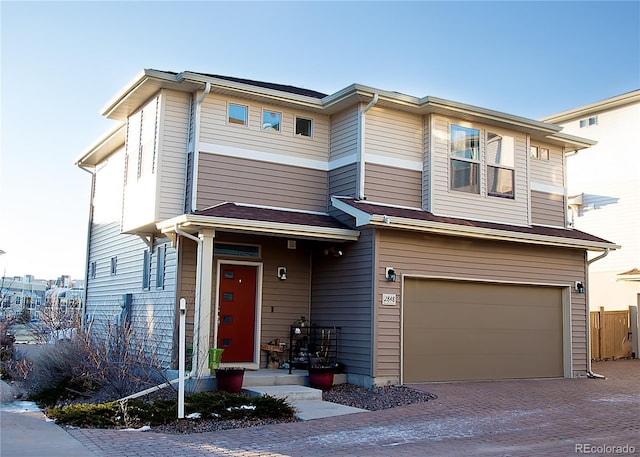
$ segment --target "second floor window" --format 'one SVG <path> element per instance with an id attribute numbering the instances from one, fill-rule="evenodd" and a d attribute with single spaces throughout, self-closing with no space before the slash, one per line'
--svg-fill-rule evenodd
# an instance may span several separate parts
<path id="1" fill-rule="evenodd" d="M 450 185 L 452 190 L 480 194 L 479 176 L 480 166 L 480 131 L 477 129 L 469 128 L 456 125 L 451 125 L 450 136 Z"/>
<path id="2" fill-rule="evenodd" d="M 228 122 L 229 124 L 246 126 L 248 123 L 248 107 L 243 105 L 239 105 L 230 103 L 228 105 Z"/>
<path id="3" fill-rule="evenodd" d="M 515 155 L 515 139 L 509 136 L 488 132 L 487 135 L 486 152 L 487 168 L 487 193 L 491 196 L 507 198 L 514 198 L 514 177 Z"/>
<path id="4" fill-rule="evenodd" d="M 263 127 L 262 125 L 263 130 L 281 132 L 281 118 L 282 114 L 279 112 L 264 110 L 263 113 Z"/>

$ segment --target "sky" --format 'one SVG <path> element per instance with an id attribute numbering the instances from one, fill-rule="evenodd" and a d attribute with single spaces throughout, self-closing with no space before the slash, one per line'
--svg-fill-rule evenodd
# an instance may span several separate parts
<path id="1" fill-rule="evenodd" d="M 75 160 L 116 123 L 100 116 L 101 109 L 144 68 L 209 73 L 297 86 L 330 94 L 356 83 L 419 97 L 428 95 L 536 119 L 640 88 L 640 1 L 497 1 L 435 1 L 383 2 L 342 1 L 178 2 L 166 1 L 38 2 L 0 0 L 0 252 L 0 276 L 34 275 L 37 279 L 54 279 L 64 274 L 80 280 L 85 277 L 90 188 L 90 174 L 74 166 Z"/>

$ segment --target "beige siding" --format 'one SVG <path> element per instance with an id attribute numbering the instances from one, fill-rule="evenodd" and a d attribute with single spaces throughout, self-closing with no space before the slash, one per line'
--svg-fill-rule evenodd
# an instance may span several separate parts
<path id="1" fill-rule="evenodd" d="M 248 150 L 323 161 L 328 161 L 329 133 L 329 118 L 325 115 L 300 111 L 292 111 L 271 105 L 258 105 L 242 99 L 224 98 L 218 95 L 208 95 L 204 100 L 201 106 L 201 120 L 200 141 L 204 143 L 229 146 Z M 227 102 L 249 106 L 248 126 L 227 125 Z M 262 131 L 262 113 L 263 109 L 281 112 L 282 132 Z M 295 135 L 295 116 L 313 119 L 313 138 L 304 137 Z"/>
<path id="2" fill-rule="evenodd" d="M 422 203 L 422 173 L 419 171 L 367 163 L 365 175 L 365 194 L 368 200 L 380 203 L 413 207 L 420 208 Z"/>
<path id="3" fill-rule="evenodd" d="M 524 225 L 528 224 L 528 210 L 529 188 L 527 178 L 527 162 L 528 150 L 526 137 L 518 132 L 505 131 L 491 127 L 437 117 L 434 123 L 434 167 L 432 175 L 433 208 L 430 208 L 434 214 L 503 223 Z M 449 175 L 450 162 L 449 153 L 449 127 L 450 123 L 479 129 L 481 137 L 480 185 L 480 194 L 474 194 L 450 190 Z M 509 199 L 487 196 L 486 159 L 484 155 L 487 131 L 514 136 L 516 141 L 515 148 L 515 199 Z"/>
<path id="4" fill-rule="evenodd" d="M 531 218 L 532 224 L 553 226 L 564 227 L 566 218 L 565 211 L 564 196 L 556 194 L 532 191 L 531 194 Z"/>
<path id="5" fill-rule="evenodd" d="M 584 255 L 583 251 L 534 246 L 522 246 L 516 244 L 435 236 L 405 232 L 379 231 L 379 253 L 376 269 L 375 309 L 376 314 L 375 365 L 375 376 L 389 378 L 400 374 L 400 299 L 402 281 L 389 282 L 384 279 L 385 266 L 393 266 L 399 279 L 403 274 L 436 277 L 506 282 L 536 285 L 540 284 L 573 286 L 576 281 L 584 281 Z M 587 359 L 585 295 L 576 293 L 571 286 L 572 363 L 574 372 L 585 372 Z M 398 301 L 397 306 L 381 306 L 382 293 L 397 293 Z"/>
<path id="6" fill-rule="evenodd" d="M 158 220 L 164 220 L 182 214 L 184 208 L 187 155 L 188 127 L 189 117 L 190 95 L 185 93 L 165 90 L 162 94 L 161 105 L 160 129 L 158 163 L 159 201 Z"/>
<path id="7" fill-rule="evenodd" d="M 200 152 L 198 171 L 197 208 L 202 209 L 226 201 L 323 212 L 327 212 L 327 172 L 319 170 L 230 157 Z"/>
<path id="8" fill-rule="evenodd" d="M 543 160 L 530 158 L 530 178 L 532 185 L 539 184 L 547 186 L 555 186 L 561 189 L 565 187 L 564 178 L 564 160 L 562 150 L 557 147 L 542 143 L 538 143 L 532 142 L 531 145 L 550 149 L 549 160 Z"/>
<path id="9" fill-rule="evenodd" d="M 367 154 L 372 154 L 390 159 L 398 159 L 416 162 L 422 162 L 422 116 L 373 106 L 365 115 L 365 150 Z"/>
<path id="10" fill-rule="evenodd" d="M 358 108 L 356 106 L 331 116 L 330 139 L 330 160 L 332 161 L 348 157 L 357 153 L 358 129 L 359 131 L 358 118 Z"/>

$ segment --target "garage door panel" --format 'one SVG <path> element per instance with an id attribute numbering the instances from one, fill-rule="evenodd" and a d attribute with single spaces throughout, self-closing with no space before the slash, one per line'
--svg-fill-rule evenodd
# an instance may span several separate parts
<path id="1" fill-rule="evenodd" d="M 405 285 L 403 312 L 403 376 L 405 382 L 542 377 L 557 377 L 563 375 L 563 355 L 562 292 L 561 288 L 431 280 L 407 279 Z"/>

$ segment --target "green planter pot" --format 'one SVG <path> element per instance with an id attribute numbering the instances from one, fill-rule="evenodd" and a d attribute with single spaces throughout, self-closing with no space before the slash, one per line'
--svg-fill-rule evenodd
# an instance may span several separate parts
<path id="1" fill-rule="evenodd" d="M 230 393 L 241 393 L 245 368 L 219 368 L 215 370 L 215 376 L 218 391 L 222 391 Z"/>
<path id="2" fill-rule="evenodd" d="M 309 367 L 308 371 L 309 375 L 309 382 L 310 386 L 325 391 L 332 389 L 333 383 L 334 373 L 335 369 L 332 367 Z"/>

